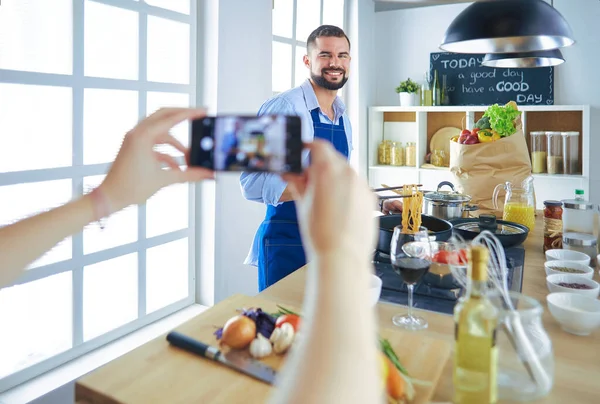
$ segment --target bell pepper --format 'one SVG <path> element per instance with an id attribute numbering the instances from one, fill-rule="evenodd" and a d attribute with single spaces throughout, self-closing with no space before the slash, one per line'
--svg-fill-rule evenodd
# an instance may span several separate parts
<path id="1" fill-rule="evenodd" d="M 484 130 L 480 130 L 477 135 L 480 142 L 483 143 L 490 142 L 494 141 L 493 136 L 494 136 L 491 130 L 486 130 L 488 129 Z"/>

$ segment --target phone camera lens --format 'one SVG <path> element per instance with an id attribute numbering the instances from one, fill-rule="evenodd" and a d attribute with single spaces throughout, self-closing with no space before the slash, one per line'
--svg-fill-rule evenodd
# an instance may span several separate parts
<path id="1" fill-rule="evenodd" d="M 212 138 L 208 137 L 204 137 L 201 141 L 200 144 L 201 148 L 206 151 L 211 150 L 213 146 L 213 142 Z"/>

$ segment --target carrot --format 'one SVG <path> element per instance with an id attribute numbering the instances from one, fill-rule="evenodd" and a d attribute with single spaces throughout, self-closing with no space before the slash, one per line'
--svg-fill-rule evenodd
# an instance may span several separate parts
<path id="1" fill-rule="evenodd" d="M 387 391 L 388 395 L 394 399 L 398 400 L 405 397 L 406 391 L 406 384 L 405 380 L 402 376 L 399 371 L 393 363 L 386 356 L 385 358 L 388 370 L 387 375 Z"/>

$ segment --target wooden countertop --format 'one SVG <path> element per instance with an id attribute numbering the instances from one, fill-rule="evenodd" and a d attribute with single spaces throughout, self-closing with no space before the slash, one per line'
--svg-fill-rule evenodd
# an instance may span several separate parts
<path id="1" fill-rule="evenodd" d="M 548 293 L 545 280 L 542 228 L 542 217 L 538 215 L 535 229 L 530 235 L 525 243 L 526 259 L 523 277 L 523 293 L 538 300 L 544 308 L 543 323 L 545 329 L 552 339 L 555 363 L 555 380 L 552 392 L 546 397 L 535 403 L 596 403 L 600 394 L 600 358 L 596 353 L 600 345 L 600 330 L 596 330 L 591 336 L 580 337 L 563 332 L 547 310 L 545 298 Z M 114 394 L 107 386 L 114 386 L 120 390 L 127 389 L 132 393 L 148 387 L 120 379 L 117 372 L 111 372 L 110 369 L 116 370 L 117 363 L 111 362 L 104 367 L 82 378 L 77 382 L 75 400 L 79 403 L 120 403 L 120 401 L 106 400 Z M 281 304 L 298 307 L 302 304 L 305 280 L 305 267 L 297 271 L 261 293 L 259 296 Z M 161 356 L 161 360 L 154 363 L 151 367 L 153 372 L 160 372 L 157 367 L 166 366 L 164 372 L 170 372 L 179 367 L 175 366 L 168 367 L 164 360 L 168 359 L 181 365 L 181 356 L 172 357 L 159 350 L 164 348 L 164 335 L 154 340 L 117 360 L 122 364 L 126 363 L 129 367 L 142 369 L 153 356 Z M 453 321 L 451 316 L 430 312 L 423 313 L 429 323 L 429 329 L 418 332 L 436 338 L 452 341 L 454 329 Z M 434 397 L 435 402 L 450 402 L 452 395 L 452 361 L 449 360 L 441 375 Z M 377 307 L 381 328 L 393 329 L 392 316 L 406 310 L 398 305 L 380 302 Z M 204 313 L 180 326 L 184 329 L 192 329 L 193 325 L 201 323 Z M 240 378 L 235 383 L 254 383 L 253 381 Z M 163 400 L 157 398 L 156 402 L 168 402 L 167 394 Z M 600 280 L 596 269 L 593 279 Z M 176 389 L 186 389 L 181 383 Z M 198 383 L 202 383 L 202 378 L 198 377 Z M 242 396 L 239 401 L 247 401 Z"/>

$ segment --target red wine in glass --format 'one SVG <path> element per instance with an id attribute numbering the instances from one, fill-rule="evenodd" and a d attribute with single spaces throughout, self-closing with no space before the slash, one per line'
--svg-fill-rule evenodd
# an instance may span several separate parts
<path id="1" fill-rule="evenodd" d="M 404 282 L 410 285 L 413 285 L 417 283 L 429 269 L 431 262 L 425 259 L 407 256 L 405 257 L 397 258 L 393 261 L 392 266 L 395 272 L 401 276 Z"/>

